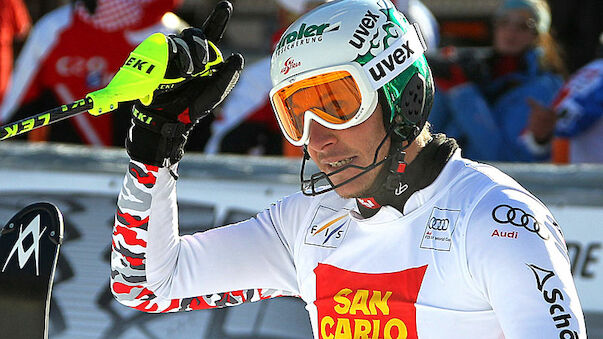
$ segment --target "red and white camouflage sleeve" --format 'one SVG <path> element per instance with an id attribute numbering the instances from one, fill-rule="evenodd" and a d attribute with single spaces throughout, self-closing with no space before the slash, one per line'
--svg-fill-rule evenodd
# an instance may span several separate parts
<path id="1" fill-rule="evenodd" d="M 111 276 L 111 288 L 116 299 L 122 304 L 145 312 L 158 313 L 173 312 L 229 306 L 281 296 L 299 295 L 292 255 L 277 224 L 273 215 L 279 208 L 271 208 L 246 221 L 187 236 L 178 236 L 176 192 L 175 181 L 166 169 L 131 161 L 119 197 L 112 237 Z"/>

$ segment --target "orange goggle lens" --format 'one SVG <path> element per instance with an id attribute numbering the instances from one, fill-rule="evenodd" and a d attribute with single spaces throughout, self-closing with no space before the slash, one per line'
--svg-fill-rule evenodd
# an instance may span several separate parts
<path id="1" fill-rule="evenodd" d="M 274 93 L 272 100 L 278 117 L 284 130 L 292 140 L 298 141 L 303 137 L 304 123 L 304 116 L 307 111 L 311 111 L 326 122 L 333 124 L 342 124 L 351 120 L 356 114 L 360 108 L 361 102 L 361 95 L 358 85 L 350 73 L 346 71 L 336 71 L 301 80 L 285 87 Z"/>

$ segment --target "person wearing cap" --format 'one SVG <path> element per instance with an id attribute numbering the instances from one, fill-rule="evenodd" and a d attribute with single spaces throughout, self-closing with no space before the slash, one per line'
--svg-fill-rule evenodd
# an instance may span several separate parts
<path id="1" fill-rule="evenodd" d="M 418 29 L 387 0 L 340 0 L 321 5 L 295 21 L 283 34 L 272 55 L 270 100 L 285 139 L 304 150 L 301 171 L 301 191 L 281 199 L 251 219 L 186 236 L 179 236 L 176 186 L 178 166 L 188 131 L 232 90 L 242 68 L 242 56 L 232 54 L 212 76 L 194 79 L 177 90 L 158 95 L 150 106 L 136 105 L 126 147 L 131 160 L 118 201 L 113 237 L 111 286 L 116 299 L 123 304 L 146 312 L 163 313 L 229 306 L 281 296 L 297 296 L 305 302 L 315 338 L 329 339 L 342 338 L 586 338 L 584 318 L 571 273 L 569 256 L 561 228 L 547 207 L 518 183 L 494 167 L 463 158 L 456 141 L 441 134 L 431 134 L 427 120 L 435 92 L 431 71 L 425 57 L 426 45 Z M 227 7 L 221 3 L 204 25 L 203 32 L 187 31 L 169 38 L 175 45 L 197 53 L 174 52 L 180 61 L 167 68 L 186 70 L 189 66 L 204 67 L 195 53 L 203 54 L 203 37 L 217 43 L 227 20 L 216 20 Z M 307 168 L 310 158 L 317 167 Z M 157 124 L 145 124 L 151 117 Z"/>
<path id="2" fill-rule="evenodd" d="M 457 138 L 469 158 L 486 161 L 519 161 L 523 162 L 546 161 L 550 158 L 550 144 L 542 145 L 534 142 L 532 135 L 526 128 L 530 111 L 529 100 L 533 100 L 547 106 L 552 102 L 554 94 L 562 86 L 565 70 L 555 42 L 549 32 L 551 19 L 548 7 L 544 0 L 505 0 L 493 15 L 493 42 L 490 48 L 445 49 L 447 55 L 434 58 L 432 64 L 438 89 L 430 119 L 436 131 L 442 131 Z"/>

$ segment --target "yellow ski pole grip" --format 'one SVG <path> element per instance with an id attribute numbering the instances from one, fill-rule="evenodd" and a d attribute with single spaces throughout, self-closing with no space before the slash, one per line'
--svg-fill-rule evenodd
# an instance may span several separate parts
<path id="1" fill-rule="evenodd" d="M 118 103 L 139 99 L 150 102 L 154 91 L 162 80 L 167 68 L 168 58 L 168 47 L 166 36 L 161 33 L 155 33 L 147 38 L 132 51 L 120 69 L 106 87 L 86 95 L 93 100 L 93 107 L 88 113 L 97 116 L 112 111 L 117 108 Z"/>
<path id="2" fill-rule="evenodd" d="M 88 94 L 87 98 L 92 99 L 93 107 L 88 112 L 95 117 L 115 110 L 120 102 L 139 100 L 145 105 L 149 105 L 152 101 L 155 90 L 168 90 L 191 78 L 164 79 L 169 59 L 168 50 L 168 45 L 165 34 L 155 33 L 147 38 L 132 51 L 120 69 L 106 87 Z M 208 41 L 209 46 L 215 51 L 216 58 L 205 65 L 205 69 L 192 76 L 212 76 L 215 67 L 224 62 L 221 52 L 212 42 Z"/>

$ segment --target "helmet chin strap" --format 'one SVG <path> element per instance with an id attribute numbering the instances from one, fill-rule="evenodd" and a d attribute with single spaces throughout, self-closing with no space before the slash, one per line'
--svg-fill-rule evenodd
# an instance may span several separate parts
<path id="1" fill-rule="evenodd" d="M 383 167 L 380 174 L 370 188 L 364 192 L 361 193 L 361 197 L 357 198 L 362 205 L 362 199 L 366 197 L 373 197 L 385 191 L 390 192 L 398 196 L 408 189 L 408 184 L 402 184 L 406 182 L 405 175 L 407 166 L 406 159 L 406 149 L 410 146 L 410 142 L 403 146 L 403 142 L 398 138 L 392 138 L 392 143 L 387 157 L 388 165 Z M 377 201 L 371 201 L 374 207 L 378 207 Z"/>
<path id="2" fill-rule="evenodd" d="M 388 161 L 391 157 L 391 152 L 380 161 L 378 159 L 378 155 L 386 140 L 391 137 L 394 129 L 393 125 L 388 128 L 387 132 L 376 149 L 372 163 L 367 166 L 361 166 L 350 164 L 344 166 L 330 173 L 320 172 L 314 173 L 307 179 L 304 178 L 306 162 L 311 159 L 306 146 L 303 147 L 304 155 L 302 160 L 302 164 L 300 174 L 301 189 L 304 195 L 311 196 L 319 195 L 336 189 L 351 182 Z M 330 178 L 335 175 L 351 168 L 359 169 L 361 172 L 354 176 L 338 184 L 334 184 Z M 404 159 L 405 154 L 402 150 L 402 153 L 394 156 L 397 164 L 405 164 Z M 322 181 L 322 185 L 327 184 L 328 187 L 320 186 Z M 399 163 L 400 159 L 403 163 Z M 402 149 L 406 149 L 407 146 Z M 397 167 L 401 165 L 396 165 Z"/>

